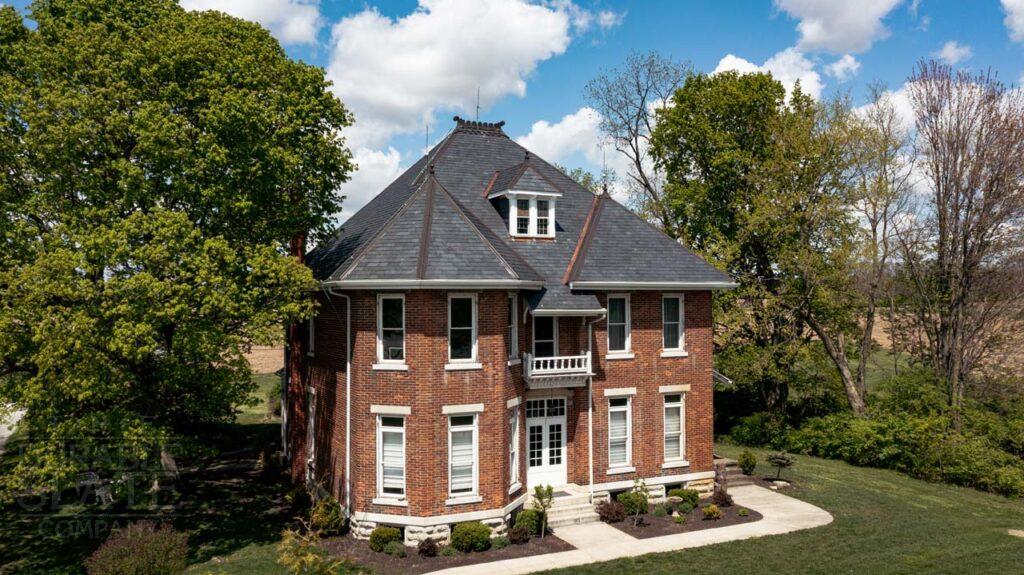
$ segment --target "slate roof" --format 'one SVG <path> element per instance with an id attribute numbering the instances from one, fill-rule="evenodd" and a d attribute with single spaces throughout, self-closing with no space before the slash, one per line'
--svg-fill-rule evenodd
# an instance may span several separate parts
<path id="1" fill-rule="evenodd" d="M 591 291 L 569 289 L 572 282 L 653 282 L 727 285 L 731 279 L 606 195 L 596 196 L 560 171 L 506 136 L 500 123 L 471 122 L 456 118 L 456 127 L 442 141 L 341 226 L 331 238 L 306 255 L 317 279 L 340 287 L 347 283 L 386 280 L 394 283 L 445 280 L 503 282 L 524 287 L 533 310 L 597 310 L 601 308 Z M 502 215 L 487 194 L 511 189 L 562 193 L 556 204 L 556 238 L 545 240 L 512 239 Z"/>

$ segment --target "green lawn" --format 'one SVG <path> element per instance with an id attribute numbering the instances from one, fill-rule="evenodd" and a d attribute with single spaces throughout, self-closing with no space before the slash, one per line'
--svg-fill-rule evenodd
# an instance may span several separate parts
<path id="1" fill-rule="evenodd" d="M 651 555 L 552 572 L 562 574 L 682 574 L 734 573 L 755 574 L 912 573 L 943 574 L 1020 573 L 1024 567 L 1024 540 L 1007 535 L 1007 529 L 1024 529 L 1024 503 L 972 490 L 923 482 L 889 471 L 853 467 L 841 462 L 799 456 L 795 467 L 785 473 L 800 486 L 788 493 L 832 512 L 834 523 L 816 529 L 665 554 Z M 717 454 L 735 458 L 743 448 L 717 445 Z M 762 465 L 756 472 L 769 473 Z M 757 452 L 762 461 L 765 452 Z"/>

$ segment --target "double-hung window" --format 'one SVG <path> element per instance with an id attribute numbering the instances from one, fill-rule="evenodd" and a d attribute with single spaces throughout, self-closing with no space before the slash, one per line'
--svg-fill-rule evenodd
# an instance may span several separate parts
<path id="1" fill-rule="evenodd" d="M 684 396 L 680 394 L 665 394 L 664 399 L 664 458 L 666 463 L 683 461 L 685 457 L 685 423 Z"/>
<path id="2" fill-rule="evenodd" d="M 631 336 L 630 299 L 628 295 L 610 295 L 607 302 L 608 310 L 607 324 L 608 328 L 608 354 L 626 354 L 630 353 Z"/>
<path id="3" fill-rule="evenodd" d="M 663 296 L 662 303 L 663 351 L 670 352 L 683 352 L 685 347 L 684 299 L 682 295 L 671 294 Z"/>
<path id="4" fill-rule="evenodd" d="M 404 307 L 405 299 L 403 294 L 380 294 L 378 298 L 378 331 L 377 335 L 378 361 L 385 364 L 389 363 L 400 364 L 405 363 L 405 344 Z"/>
<path id="5" fill-rule="evenodd" d="M 310 317 L 308 321 L 308 331 L 307 356 L 313 357 L 315 353 L 315 317 Z"/>
<path id="6" fill-rule="evenodd" d="M 519 406 L 515 406 L 509 412 L 509 445 L 508 449 L 509 457 L 509 469 L 510 485 L 516 485 L 519 481 Z"/>
<path id="7" fill-rule="evenodd" d="M 549 236 L 550 208 L 550 202 L 547 200 L 537 200 L 537 218 L 536 223 L 537 229 L 536 234 L 540 236 Z"/>
<path id="8" fill-rule="evenodd" d="M 378 466 L 377 481 L 379 497 L 386 498 L 403 499 L 405 495 L 405 418 L 398 416 L 383 416 L 378 416 L 378 429 L 377 438 L 378 452 L 377 456 Z"/>
<path id="9" fill-rule="evenodd" d="M 518 295 L 515 293 L 509 293 L 508 298 L 507 343 L 506 347 L 507 349 L 508 359 L 515 359 L 519 353 L 518 343 L 517 304 Z"/>
<path id="10" fill-rule="evenodd" d="M 550 316 L 534 316 L 533 344 L 534 354 L 535 357 L 552 357 L 556 355 L 557 349 L 557 318 Z"/>
<path id="11" fill-rule="evenodd" d="M 449 494 L 451 498 L 469 497 L 477 494 L 478 476 L 477 427 L 477 415 L 473 414 L 466 415 L 453 415 L 449 417 Z"/>
<path id="12" fill-rule="evenodd" d="M 449 362 L 454 363 L 463 362 L 461 363 L 474 362 L 477 357 L 477 294 L 449 294 L 449 328 L 448 332 L 449 348 Z"/>
<path id="13" fill-rule="evenodd" d="M 556 234 L 555 216 L 557 195 L 528 193 L 512 193 L 508 195 L 510 203 L 509 232 L 513 237 L 554 238 Z"/>
<path id="14" fill-rule="evenodd" d="M 516 218 L 516 233 L 519 235 L 528 235 L 530 232 L 530 224 L 531 220 L 530 213 L 530 200 L 526 199 L 518 199 L 516 202 L 516 209 L 517 213 Z"/>
<path id="15" fill-rule="evenodd" d="M 629 397 L 614 397 L 609 399 L 609 465 L 610 469 L 629 467 L 631 462 L 631 410 Z"/>

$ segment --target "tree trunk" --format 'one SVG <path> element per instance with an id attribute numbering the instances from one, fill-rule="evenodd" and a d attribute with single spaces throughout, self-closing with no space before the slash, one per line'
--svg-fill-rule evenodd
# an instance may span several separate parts
<path id="1" fill-rule="evenodd" d="M 845 337 L 841 332 L 833 339 L 813 317 L 807 316 L 805 320 L 822 342 L 828 354 L 836 366 L 843 384 L 851 408 L 858 417 L 863 416 L 866 410 L 866 404 L 850 370 L 845 351 Z"/>

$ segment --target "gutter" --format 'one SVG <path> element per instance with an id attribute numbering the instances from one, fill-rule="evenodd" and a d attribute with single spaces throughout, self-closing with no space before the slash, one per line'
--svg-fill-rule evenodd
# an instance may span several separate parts
<path id="1" fill-rule="evenodd" d="M 478 280 L 444 279 L 417 280 L 413 279 L 401 279 L 399 280 L 335 280 L 321 282 L 321 287 L 326 290 L 339 289 L 441 289 L 449 288 L 458 289 L 507 289 L 511 288 L 524 289 L 540 289 L 544 288 L 544 283 L 539 281 L 509 280 Z"/>
<path id="2" fill-rule="evenodd" d="M 546 309 L 532 310 L 531 314 L 538 317 L 550 317 L 579 316 L 606 315 L 607 311 L 605 308 L 600 308 L 596 309 Z"/>
<path id="3" fill-rule="evenodd" d="M 717 282 L 655 282 L 633 281 L 574 281 L 569 284 L 570 290 L 613 290 L 617 289 L 637 291 L 650 290 L 717 290 L 732 289 L 738 287 L 738 283 L 725 281 Z"/>
<path id="4" fill-rule="evenodd" d="M 351 507 L 351 383 L 352 379 L 351 338 L 351 299 L 349 295 L 335 292 L 330 288 L 326 288 L 327 294 L 345 298 L 346 304 L 346 386 L 345 409 L 345 508 L 346 513 L 350 518 L 352 514 Z"/>

